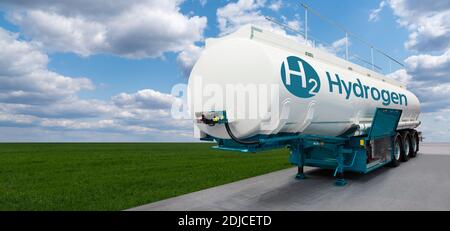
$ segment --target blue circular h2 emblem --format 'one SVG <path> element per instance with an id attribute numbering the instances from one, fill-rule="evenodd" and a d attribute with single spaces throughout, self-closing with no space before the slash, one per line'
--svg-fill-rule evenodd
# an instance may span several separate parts
<path id="1" fill-rule="evenodd" d="M 301 98 L 309 98 L 315 96 L 319 92 L 320 88 L 320 79 L 317 73 L 312 66 L 302 59 L 298 57 L 294 56 L 290 56 L 282 63 L 281 70 L 281 77 L 284 84 L 288 91 L 294 95 Z"/>

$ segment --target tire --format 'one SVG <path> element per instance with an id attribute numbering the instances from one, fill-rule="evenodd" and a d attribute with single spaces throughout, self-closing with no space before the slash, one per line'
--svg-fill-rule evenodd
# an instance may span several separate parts
<path id="1" fill-rule="evenodd" d="M 417 146 L 416 144 L 416 155 L 417 155 L 420 149 L 420 141 L 421 141 L 419 136 L 419 132 L 416 132 L 416 136 L 415 137 Z"/>
<path id="2" fill-rule="evenodd" d="M 411 144 L 412 150 L 410 154 L 410 158 L 412 158 L 416 157 L 419 150 L 419 140 L 418 133 L 416 131 L 412 131 L 414 132 L 410 133 L 411 140 Z"/>
<path id="3" fill-rule="evenodd" d="M 395 140 L 394 138 L 393 151 L 392 159 L 390 165 L 392 167 L 396 167 L 400 165 L 401 158 L 401 154 L 403 149 L 402 140 L 400 135 L 396 135 Z"/>
<path id="4" fill-rule="evenodd" d="M 411 136 L 409 132 L 404 132 L 402 136 L 403 140 L 403 151 L 401 157 L 402 162 L 406 162 L 408 161 L 410 157 L 412 152 L 414 152 L 412 148 L 412 145 Z"/>

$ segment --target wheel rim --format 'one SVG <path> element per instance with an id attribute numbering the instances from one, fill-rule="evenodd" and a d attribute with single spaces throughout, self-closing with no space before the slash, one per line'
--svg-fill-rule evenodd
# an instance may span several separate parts
<path id="1" fill-rule="evenodd" d="M 405 141 L 405 156 L 408 156 L 410 152 L 410 144 L 407 138 Z"/>
<path id="2" fill-rule="evenodd" d="M 394 158 L 397 160 L 399 160 L 400 156 L 400 146 L 398 142 L 396 142 L 394 153 Z"/>
<path id="3" fill-rule="evenodd" d="M 412 145 L 412 150 L 415 151 L 416 151 L 417 146 L 416 145 L 416 139 L 413 138 L 411 141 Z"/>

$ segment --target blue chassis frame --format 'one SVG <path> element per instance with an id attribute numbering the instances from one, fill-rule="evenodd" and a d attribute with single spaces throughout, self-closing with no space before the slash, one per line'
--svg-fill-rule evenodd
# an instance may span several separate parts
<path id="1" fill-rule="evenodd" d="M 201 139 L 207 141 L 213 141 L 217 142 L 217 146 L 212 147 L 220 150 L 247 152 L 258 152 L 283 148 L 287 147 L 290 151 L 289 162 L 298 166 L 299 172 L 295 178 L 304 180 L 303 167 L 308 166 L 330 169 L 334 169 L 334 176 L 338 176 L 336 180 L 336 185 L 341 186 L 346 184 L 342 174 L 346 171 L 356 172 L 365 174 L 381 167 L 389 163 L 393 157 L 394 148 L 393 147 L 397 127 L 402 111 L 397 109 L 377 108 L 375 114 L 371 128 L 367 134 L 359 136 L 346 136 L 344 135 L 336 137 L 328 136 L 282 133 L 270 136 L 264 135 L 257 135 L 247 140 L 258 140 L 260 144 L 247 145 L 243 145 L 228 139 L 220 139 L 209 136 Z M 391 149 L 391 158 L 380 162 L 376 165 L 370 166 L 367 162 L 366 144 L 372 140 L 386 137 L 390 137 Z M 226 121 L 226 113 L 222 112 L 225 116 L 224 121 Z"/>

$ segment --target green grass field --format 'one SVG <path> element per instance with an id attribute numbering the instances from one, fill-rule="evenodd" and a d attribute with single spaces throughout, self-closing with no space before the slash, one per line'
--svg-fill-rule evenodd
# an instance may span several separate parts
<path id="1" fill-rule="evenodd" d="M 25 144 L 21 143 L 11 144 L 0 144 L 0 210 L 120 210 L 215 186 L 289 167 L 287 150 L 269 152 L 253 154 L 220 151 L 211 149 L 211 144 L 199 143 L 81 143 L 50 144 L 38 143 Z"/>

